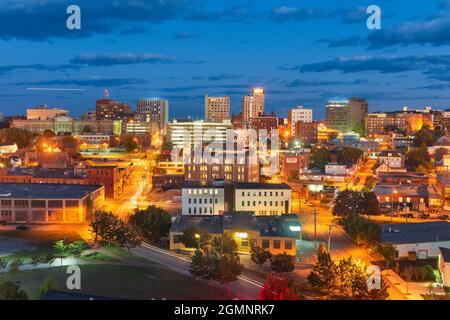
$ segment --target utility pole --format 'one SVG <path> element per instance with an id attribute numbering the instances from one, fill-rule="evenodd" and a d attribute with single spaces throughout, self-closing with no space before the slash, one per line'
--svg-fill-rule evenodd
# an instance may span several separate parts
<path id="1" fill-rule="evenodd" d="M 332 225 L 331 223 L 329 226 L 328 239 L 328 243 L 327 248 L 329 254 L 330 252 L 331 236 Z"/>
<path id="2" fill-rule="evenodd" d="M 317 247 L 317 224 L 316 213 L 316 209 L 313 210 L 314 220 L 314 245 L 316 249 Z"/>

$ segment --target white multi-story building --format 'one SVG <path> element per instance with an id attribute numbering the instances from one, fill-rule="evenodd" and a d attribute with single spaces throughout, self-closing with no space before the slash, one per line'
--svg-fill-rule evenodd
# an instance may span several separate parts
<path id="1" fill-rule="evenodd" d="M 297 106 L 297 107 L 290 110 L 289 109 L 288 116 L 288 127 L 291 134 L 293 136 L 295 132 L 295 126 L 297 122 L 304 122 L 309 123 L 313 121 L 313 110 L 311 109 L 307 109 L 302 106 Z"/>
<path id="2" fill-rule="evenodd" d="M 404 166 L 404 155 L 399 152 L 393 151 L 384 151 L 379 154 L 378 158 L 380 163 L 385 163 L 391 168 L 403 168 Z"/>
<path id="3" fill-rule="evenodd" d="M 355 172 L 355 166 L 348 166 L 344 164 L 337 164 L 333 163 L 331 164 L 326 164 L 325 167 L 325 174 L 330 175 L 336 175 L 349 176 L 354 174 Z"/>
<path id="4" fill-rule="evenodd" d="M 225 120 L 221 122 L 209 122 L 200 120 L 195 122 L 191 119 L 174 120 L 168 124 L 170 141 L 173 145 L 181 147 L 185 146 L 186 142 L 190 142 L 192 145 L 196 142 L 202 144 L 208 143 L 212 141 L 221 142 L 226 143 L 226 138 L 227 130 L 232 128 L 231 120 Z"/>
<path id="5" fill-rule="evenodd" d="M 291 213 L 291 188 L 286 184 L 249 183 L 236 183 L 234 187 L 234 211 L 253 211 L 257 215 L 276 215 Z"/>
<path id="6" fill-rule="evenodd" d="M 182 188 L 182 215 L 216 215 L 223 214 L 225 210 L 225 189 L 223 183 L 213 183 L 209 185 L 205 185 L 195 182 L 185 182 Z"/>

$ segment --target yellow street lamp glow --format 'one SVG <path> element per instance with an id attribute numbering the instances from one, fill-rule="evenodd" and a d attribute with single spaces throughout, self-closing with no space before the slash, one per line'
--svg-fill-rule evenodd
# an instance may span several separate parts
<path id="1" fill-rule="evenodd" d="M 197 233 L 193 236 L 197 239 L 200 239 L 200 234 Z"/>
<path id="2" fill-rule="evenodd" d="M 235 235 L 236 238 L 240 238 L 245 239 L 249 236 L 248 235 L 246 232 L 236 232 Z"/>

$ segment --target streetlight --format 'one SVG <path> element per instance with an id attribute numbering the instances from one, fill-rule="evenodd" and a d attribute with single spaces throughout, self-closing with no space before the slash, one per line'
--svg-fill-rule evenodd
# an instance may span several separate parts
<path id="1" fill-rule="evenodd" d="M 200 246 L 203 244 L 208 242 L 208 240 L 202 241 L 200 241 L 201 237 L 201 235 L 197 233 L 194 236 L 196 240 L 197 238 L 198 244 L 198 251 L 200 251 Z"/>

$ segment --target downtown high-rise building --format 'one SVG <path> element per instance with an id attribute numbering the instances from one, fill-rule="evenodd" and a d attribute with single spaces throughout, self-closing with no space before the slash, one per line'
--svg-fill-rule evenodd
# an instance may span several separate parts
<path id="1" fill-rule="evenodd" d="M 104 98 L 106 99 L 102 99 L 96 100 L 96 120 L 115 120 L 122 119 L 127 116 L 129 116 L 132 112 L 130 104 L 123 103 L 115 100 Z"/>
<path id="2" fill-rule="evenodd" d="M 256 118 L 264 114 L 265 95 L 264 88 L 253 88 L 250 95 L 243 97 L 243 121 L 248 122 L 252 118 Z"/>
<path id="3" fill-rule="evenodd" d="M 368 113 L 368 103 L 366 99 L 354 97 L 355 98 L 348 98 L 347 100 L 329 101 L 326 106 L 326 122 L 327 126 L 333 129 L 336 129 L 342 132 L 347 132 L 354 131 L 360 127 L 364 128 L 364 124 L 365 118 Z"/>
<path id="4" fill-rule="evenodd" d="M 137 109 L 138 119 L 141 121 L 146 122 L 151 124 L 151 132 L 158 132 L 162 135 L 165 136 L 167 132 L 167 128 L 169 111 L 169 104 L 168 100 L 160 99 L 148 98 L 143 99 L 139 99 L 137 102 Z"/>
<path id="5" fill-rule="evenodd" d="M 216 97 L 211 97 L 207 95 L 205 97 L 205 121 L 210 122 L 221 122 L 225 120 L 230 120 L 230 96 Z"/>
<path id="6" fill-rule="evenodd" d="M 288 126 L 289 132 L 291 136 L 294 136 L 295 134 L 296 123 L 300 122 L 304 123 L 308 123 L 312 122 L 313 118 L 313 111 L 314 110 L 305 108 L 302 106 L 298 106 L 288 111 Z"/>

